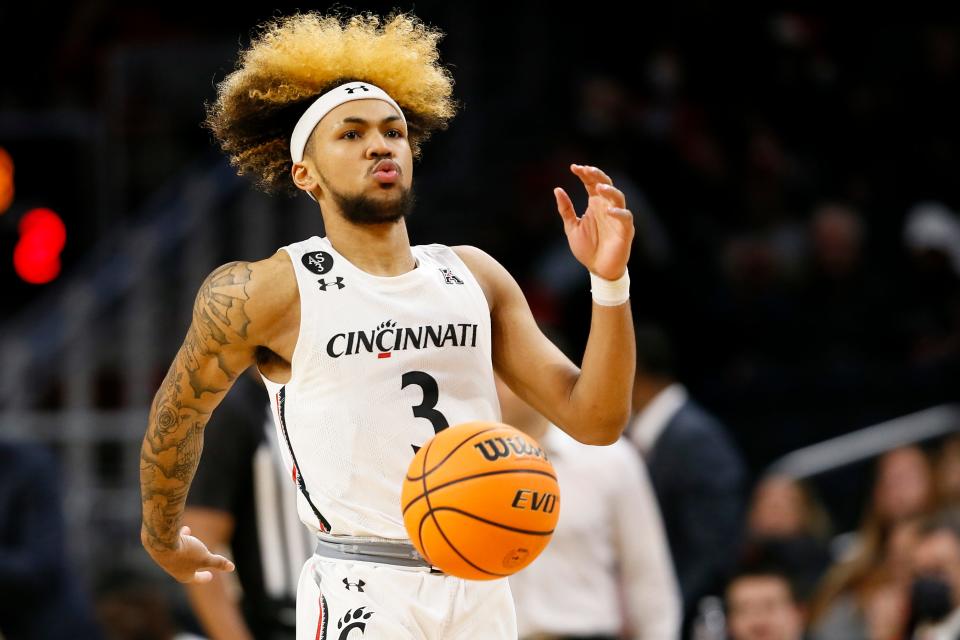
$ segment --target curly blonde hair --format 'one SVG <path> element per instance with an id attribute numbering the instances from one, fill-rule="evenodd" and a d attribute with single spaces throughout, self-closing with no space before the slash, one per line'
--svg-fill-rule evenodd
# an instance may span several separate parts
<path id="1" fill-rule="evenodd" d="M 436 130 L 444 130 L 458 108 L 452 97 L 453 77 L 440 63 L 437 45 L 444 34 L 407 13 L 392 13 L 384 19 L 369 13 L 346 17 L 307 12 L 272 19 L 260 25 L 250 45 L 240 53 L 238 67 L 217 85 L 217 100 L 205 104 L 206 116 L 203 125 L 211 131 L 239 175 L 251 174 L 264 192 L 293 195 L 299 192 L 290 177 L 291 167 L 289 140 L 297 120 L 319 95 L 345 82 L 366 81 L 383 88 L 400 106 L 408 123 L 408 138 L 414 157 L 419 157 L 422 143 Z"/>

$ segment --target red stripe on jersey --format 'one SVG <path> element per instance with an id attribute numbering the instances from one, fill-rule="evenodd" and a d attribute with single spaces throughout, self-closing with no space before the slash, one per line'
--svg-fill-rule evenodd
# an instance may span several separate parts
<path id="1" fill-rule="evenodd" d="M 319 608 L 319 615 L 316 633 L 315 640 L 321 640 L 322 636 L 324 617 L 324 604 L 322 595 L 318 600 Z"/>
<path id="2" fill-rule="evenodd" d="M 378 353 L 378 359 L 388 358 L 391 357 L 391 352 L 380 352 L 382 353 Z"/>

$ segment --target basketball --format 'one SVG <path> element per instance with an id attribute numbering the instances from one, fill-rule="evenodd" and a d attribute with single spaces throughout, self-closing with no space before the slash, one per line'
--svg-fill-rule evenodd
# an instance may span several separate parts
<path id="1" fill-rule="evenodd" d="M 438 433 L 418 451 L 410 465 L 401 491 L 401 506 L 405 525 L 413 545 L 432 564 L 450 575 L 477 580 L 487 580 L 509 576 L 531 563 L 550 541 L 559 515 L 559 488 L 554 470 L 540 446 L 533 438 L 506 424 L 494 422 L 470 422 L 451 427 Z"/>

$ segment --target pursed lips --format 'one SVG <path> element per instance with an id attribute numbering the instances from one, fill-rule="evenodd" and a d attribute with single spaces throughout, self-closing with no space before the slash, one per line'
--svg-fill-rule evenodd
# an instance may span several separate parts
<path id="1" fill-rule="evenodd" d="M 400 173 L 398 164 L 391 160 L 382 160 L 375 165 L 372 172 L 372 177 L 382 184 L 391 184 L 397 181 Z"/>
<path id="2" fill-rule="evenodd" d="M 382 160 L 376 164 L 373 168 L 371 173 L 375 173 L 383 171 L 389 171 L 393 170 L 399 173 L 399 167 L 394 161 L 390 160 Z"/>

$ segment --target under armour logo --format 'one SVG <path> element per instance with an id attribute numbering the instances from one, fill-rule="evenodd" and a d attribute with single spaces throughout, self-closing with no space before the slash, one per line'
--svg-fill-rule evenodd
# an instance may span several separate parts
<path id="1" fill-rule="evenodd" d="M 355 90 L 362 90 L 365 92 L 369 91 L 369 88 L 363 85 L 357 85 L 359 86 L 346 88 L 346 92 L 349 94 L 353 94 Z"/>
<path id="2" fill-rule="evenodd" d="M 337 276 L 335 282 L 331 283 L 327 283 L 324 278 L 318 280 L 319 286 L 320 291 L 326 291 L 328 286 L 336 285 L 339 290 L 345 288 L 345 284 L 343 284 L 343 277 Z"/>
<path id="3" fill-rule="evenodd" d="M 464 284 L 462 280 L 453 273 L 450 269 L 444 268 L 439 269 L 444 277 L 446 284 Z"/>
<path id="4" fill-rule="evenodd" d="M 364 588 L 365 583 L 361 578 L 358 582 L 354 583 L 349 582 L 349 581 L 346 577 L 341 581 L 345 584 L 345 589 L 349 591 L 351 587 L 356 587 L 357 591 L 362 593 L 364 591 L 363 586 Z"/>

